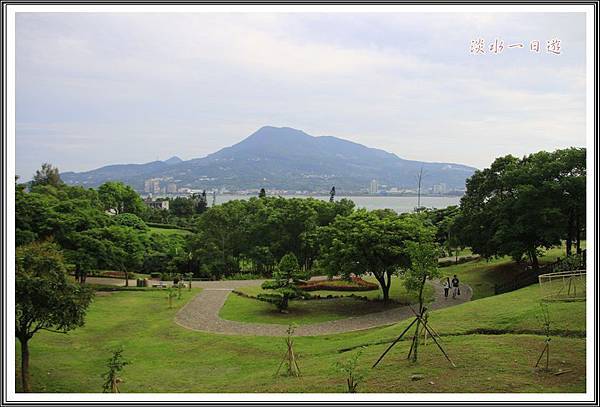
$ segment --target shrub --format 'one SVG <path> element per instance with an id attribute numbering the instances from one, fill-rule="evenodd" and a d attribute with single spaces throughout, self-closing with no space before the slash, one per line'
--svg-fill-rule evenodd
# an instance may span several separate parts
<path id="1" fill-rule="evenodd" d="M 144 221 L 136 215 L 131 213 L 122 213 L 114 216 L 114 220 L 116 224 L 123 226 L 131 227 L 143 231 L 148 230 L 148 227 Z"/>
<path id="2" fill-rule="evenodd" d="M 154 279 L 163 277 L 162 276 L 162 273 L 158 272 L 153 272 L 149 275 Z"/>

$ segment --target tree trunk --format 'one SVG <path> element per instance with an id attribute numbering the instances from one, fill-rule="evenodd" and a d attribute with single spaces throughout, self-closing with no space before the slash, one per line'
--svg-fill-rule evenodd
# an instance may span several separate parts
<path id="1" fill-rule="evenodd" d="M 387 283 L 385 273 L 379 275 L 375 273 L 373 273 L 375 277 L 380 284 L 383 294 L 383 300 L 384 304 L 387 304 L 389 299 L 389 290 L 391 281 L 390 276 L 388 273 L 387 279 Z"/>
<path id="2" fill-rule="evenodd" d="M 530 252 L 530 256 L 533 269 L 536 270 L 539 268 L 539 264 L 537 255 L 535 251 L 536 250 L 534 250 Z"/>
<path id="3" fill-rule="evenodd" d="M 126 269 L 125 271 L 125 287 L 128 287 L 129 285 L 128 271 Z"/>
<path id="4" fill-rule="evenodd" d="M 570 211 L 568 223 L 567 237 L 566 242 L 566 255 L 570 257 L 572 250 L 573 236 L 574 216 L 573 211 Z"/>
<path id="5" fill-rule="evenodd" d="M 28 339 L 19 338 L 21 345 L 21 374 L 22 388 L 23 392 L 31 392 L 30 380 L 29 373 L 29 356 Z"/>
<path id="6" fill-rule="evenodd" d="M 576 253 L 579 254 L 581 253 L 581 232 L 580 217 L 578 212 L 576 215 L 575 228 L 576 226 Z"/>
<path id="7" fill-rule="evenodd" d="M 421 285 L 419 293 L 419 313 L 422 317 L 423 311 L 423 295 L 424 287 L 426 280 L 426 276 L 424 276 L 421 282 Z"/>

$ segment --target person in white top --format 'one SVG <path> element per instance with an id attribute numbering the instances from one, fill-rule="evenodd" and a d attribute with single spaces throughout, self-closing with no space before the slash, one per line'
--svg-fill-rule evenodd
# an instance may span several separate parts
<path id="1" fill-rule="evenodd" d="M 448 296 L 450 287 L 450 281 L 448 276 L 447 279 L 443 282 L 444 294 L 444 295 L 447 300 Z"/>

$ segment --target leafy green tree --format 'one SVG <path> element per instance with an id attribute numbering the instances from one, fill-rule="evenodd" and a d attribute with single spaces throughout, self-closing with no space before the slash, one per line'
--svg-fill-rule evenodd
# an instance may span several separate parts
<path id="1" fill-rule="evenodd" d="M 575 202 L 585 195 L 585 149 L 566 149 L 549 153 L 542 151 L 519 159 L 509 155 L 496 159 L 489 168 L 476 172 L 467 182 L 467 190 L 461 201 L 461 213 L 456 219 L 455 224 L 460 240 L 464 246 L 470 246 L 474 252 L 485 257 L 508 255 L 520 261 L 525 255 L 533 267 L 537 268 L 540 251 L 559 244 L 563 237 L 575 234 L 574 229 L 581 230 L 582 226 L 575 227 L 576 213 L 582 218 L 583 208 Z M 571 194 L 578 199 L 570 199 Z"/>
<path id="2" fill-rule="evenodd" d="M 53 167 L 50 163 L 43 163 L 41 169 L 36 170 L 36 174 L 33 176 L 32 185 L 50 185 L 56 187 L 62 186 L 63 182 L 60 177 L 58 168 Z"/>
<path id="3" fill-rule="evenodd" d="M 122 379 L 118 376 L 123 369 L 127 365 L 131 363 L 122 357 L 123 348 L 119 348 L 113 352 L 112 356 L 107 362 L 107 372 L 102 375 L 104 379 L 103 390 L 104 393 L 119 393 L 118 385 L 122 382 Z"/>
<path id="4" fill-rule="evenodd" d="M 109 227 L 93 229 L 86 231 L 84 235 L 102 242 L 100 248 L 103 252 L 98 260 L 99 266 L 109 269 L 115 269 L 124 273 L 125 279 L 125 285 L 129 286 L 129 273 L 135 271 L 141 270 L 149 241 L 145 233 L 141 233 L 135 229 L 128 227 L 114 225 Z"/>
<path id="5" fill-rule="evenodd" d="M 114 216 L 114 222 L 118 225 L 130 227 L 137 229 L 141 231 L 145 231 L 149 230 L 149 229 L 145 222 L 141 218 L 136 215 L 132 213 L 122 213 Z"/>
<path id="6" fill-rule="evenodd" d="M 52 236 L 56 229 L 58 222 L 58 215 L 54 209 L 59 201 L 54 197 L 36 193 L 26 193 L 23 188 L 17 188 L 15 196 L 15 234 L 17 246 L 33 242 L 35 240 L 46 238 Z"/>
<path id="7" fill-rule="evenodd" d="M 429 241 L 406 241 L 406 250 L 410 262 L 403 275 L 406 288 L 410 291 L 414 291 L 418 292 L 419 306 L 419 312 L 422 313 L 424 300 L 423 295 L 424 288 L 427 280 L 432 280 L 440 275 L 438 267 L 438 260 L 440 252 L 439 247 L 436 243 Z"/>
<path id="8" fill-rule="evenodd" d="M 259 192 L 259 193 L 258 197 L 261 198 L 265 198 L 266 196 L 266 192 L 264 188 L 261 188 Z"/>
<path id="9" fill-rule="evenodd" d="M 384 302 L 388 302 L 392 276 L 398 273 L 401 269 L 409 266 L 409 259 L 406 252 L 406 242 L 411 241 L 424 240 L 433 235 L 433 229 L 426 227 L 421 216 L 415 214 L 400 216 L 387 212 L 366 211 L 361 209 L 345 217 L 338 216 L 330 226 L 322 227 L 319 232 L 321 247 L 319 262 L 330 275 L 340 275 L 348 277 L 354 275 L 372 274 L 378 281 L 382 290 Z"/>
<path id="10" fill-rule="evenodd" d="M 120 182 L 115 182 L 111 181 L 103 184 L 98 189 L 99 198 L 103 205 L 105 210 L 113 211 L 116 214 L 127 213 L 131 213 L 142 216 L 145 211 L 145 205 L 139 195 L 131 187 Z"/>
<path id="11" fill-rule="evenodd" d="M 171 201 L 169 209 L 172 214 L 179 217 L 190 217 L 196 213 L 196 198 L 177 197 Z"/>
<path id="12" fill-rule="evenodd" d="M 84 324 L 84 318 L 92 297 L 92 292 L 86 288 L 70 282 L 66 272 L 63 258 L 56 244 L 47 243 L 34 243 L 18 247 L 16 253 L 15 293 L 16 315 L 16 336 L 21 345 L 21 376 L 23 391 L 30 392 L 31 388 L 29 372 L 29 340 L 40 330 L 64 333 Z"/>
<path id="13" fill-rule="evenodd" d="M 195 200 L 195 212 L 196 214 L 200 214 L 204 213 L 207 209 L 208 208 L 206 191 L 204 189 L 203 192 L 198 196 L 194 196 Z"/>

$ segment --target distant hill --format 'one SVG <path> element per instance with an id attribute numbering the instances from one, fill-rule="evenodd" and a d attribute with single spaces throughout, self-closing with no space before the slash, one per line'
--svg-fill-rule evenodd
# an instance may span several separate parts
<path id="1" fill-rule="evenodd" d="M 423 186 L 427 188 L 444 182 L 449 189 L 464 188 L 466 178 L 472 175 L 476 168 L 458 164 L 422 162 L 402 159 L 394 154 L 335 137 L 313 137 L 299 130 L 285 127 L 281 128 L 265 126 L 233 146 L 227 147 L 205 157 L 184 161 L 175 156 L 165 161 L 156 161 L 144 164 L 109 165 L 95 170 L 80 173 L 66 172 L 60 175 L 66 183 L 95 187 L 109 180 L 123 181 L 140 191 L 144 190 L 144 180 L 158 178 L 166 182 L 176 183 L 178 188 L 184 187 L 209 189 L 224 188 L 233 191 L 258 188 L 312 191 L 328 191 L 334 184 L 338 191 L 358 192 L 367 189 L 372 180 L 377 180 L 378 184 L 390 187 L 416 189 L 416 175 L 423 168 Z"/>

